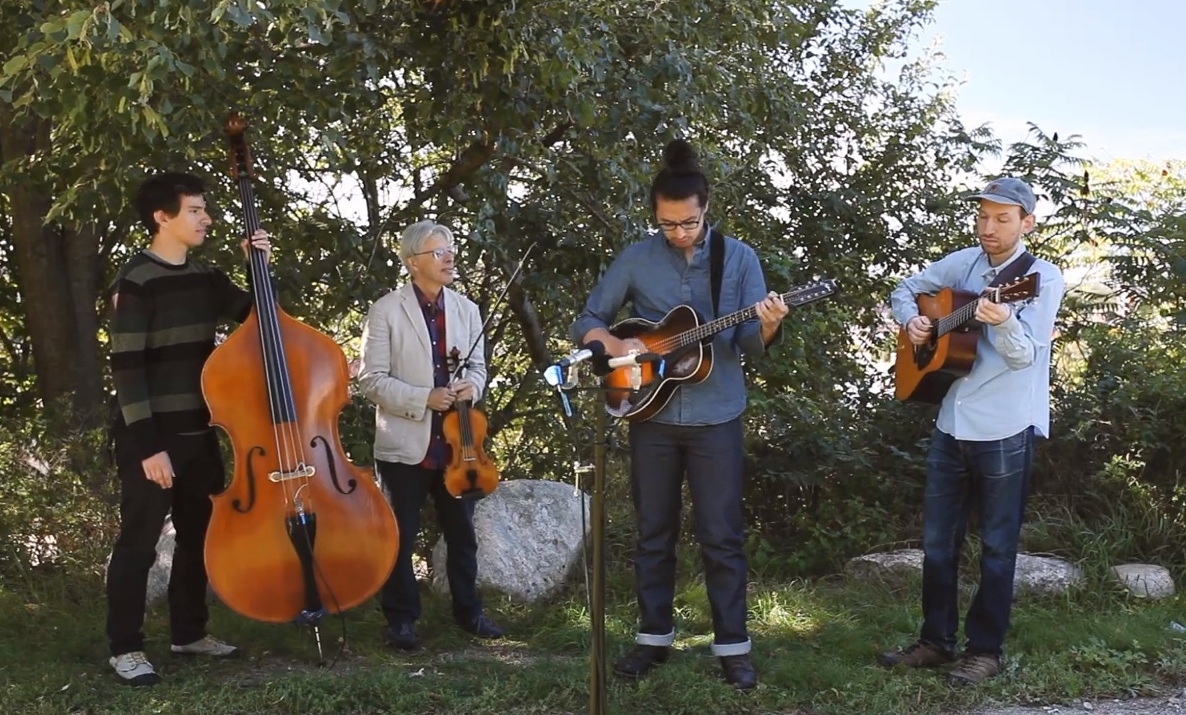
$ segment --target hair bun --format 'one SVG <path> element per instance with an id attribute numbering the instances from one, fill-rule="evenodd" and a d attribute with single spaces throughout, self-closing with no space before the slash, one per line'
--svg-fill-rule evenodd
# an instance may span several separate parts
<path id="1" fill-rule="evenodd" d="M 663 156 L 664 162 L 669 171 L 674 174 L 695 174 L 700 173 L 697 154 L 690 144 L 684 139 L 675 139 L 666 146 Z"/>

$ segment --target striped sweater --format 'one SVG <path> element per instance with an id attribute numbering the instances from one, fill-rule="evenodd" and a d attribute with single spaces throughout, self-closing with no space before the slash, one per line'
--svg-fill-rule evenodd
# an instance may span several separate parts
<path id="1" fill-rule="evenodd" d="M 222 271 L 189 257 L 183 265 L 168 264 L 145 250 L 133 256 L 121 271 L 113 287 L 115 305 L 111 325 L 111 367 L 119 409 L 136 454 L 143 460 L 166 449 L 167 436 L 209 430 L 210 415 L 200 385 L 201 370 L 215 346 L 215 330 L 221 320 L 245 321 L 252 305 L 252 295 L 232 283 Z"/>

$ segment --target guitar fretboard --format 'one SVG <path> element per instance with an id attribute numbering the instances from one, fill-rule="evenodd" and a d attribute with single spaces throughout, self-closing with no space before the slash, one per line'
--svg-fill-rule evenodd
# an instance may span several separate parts
<path id="1" fill-rule="evenodd" d="M 665 354 L 703 340 L 727 329 L 758 317 L 756 307 L 752 305 L 698 326 L 692 329 L 658 342 L 652 347 L 654 351 Z M 819 299 L 835 291 L 834 281 L 826 280 L 806 286 L 781 294 L 782 301 L 794 308 Z"/>
<path id="2" fill-rule="evenodd" d="M 959 328 L 971 320 L 975 314 L 979 298 L 969 302 L 958 309 L 940 319 L 936 325 L 936 337 L 940 337 Z M 1000 295 L 1001 287 L 999 286 L 988 291 L 983 297 L 987 297 L 991 302 L 1000 303 Z"/>

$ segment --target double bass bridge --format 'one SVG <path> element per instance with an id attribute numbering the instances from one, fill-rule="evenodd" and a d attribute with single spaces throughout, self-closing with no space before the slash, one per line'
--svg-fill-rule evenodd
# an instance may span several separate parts
<path id="1" fill-rule="evenodd" d="M 309 478 L 315 475 L 316 471 L 315 467 L 303 463 L 294 469 L 289 471 L 274 471 L 269 473 L 268 478 L 272 483 L 278 483 L 294 479 L 298 479 Z"/>

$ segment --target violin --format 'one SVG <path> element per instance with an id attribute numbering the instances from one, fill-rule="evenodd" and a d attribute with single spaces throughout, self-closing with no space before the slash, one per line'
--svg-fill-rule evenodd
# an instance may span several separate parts
<path id="1" fill-rule="evenodd" d="M 348 365 L 342 349 L 330 337 L 290 316 L 278 305 L 265 253 L 251 245 L 249 258 L 254 304 L 247 318 L 208 358 L 201 375 L 202 391 L 211 414 L 211 424 L 224 430 L 233 446 L 234 468 L 228 487 L 212 497 L 213 509 L 203 549 L 209 581 L 221 601 L 241 615 L 264 622 L 292 622 L 316 627 L 325 613 L 340 613 L 369 599 L 380 589 L 394 567 L 399 545 L 398 524 L 371 471 L 350 463 L 339 439 L 338 419 L 348 401 Z M 260 228 L 251 181 L 254 172 L 245 136 L 247 123 L 234 113 L 225 125 L 230 142 L 231 171 L 238 183 L 248 236 Z"/>
<path id="2" fill-rule="evenodd" d="M 443 436 L 451 449 L 451 458 L 444 470 L 445 489 L 455 498 L 470 499 L 480 499 L 490 494 L 498 485 L 500 478 L 498 469 L 483 448 L 487 432 L 487 421 L 484 414 L 472 405 L 471 400 L 457 401 L 453 408 L 444 415 L 442 423 Z M 450 357 L 456 377 L 460 374 L 462 365 L 458 348 L 453 346 Z"/>
<path id="3" fill-rule="evenodd" d="M 485 415 L 468 401 L 457 401 L 453 408 L 444 415 L 442 426 L 443 436 L 451 448 L 451 459 L 444 472 L 446 490 L 455 498 L 480 499 L 494 491 L 500 480 L 499 472 L 493 461 L 488 457 L 483 447 L 487 434 L 487 421 Z M 451 350 L 449 358 L 450 370 L 454 379 L 460 377 L 493 315 L 491 310 L 465 358 L 461 359 L 459 350 L 455 347 Z M 501 304 L 525 263 L 527 257 L 535 247 L 534 243 L 529 246 L 495 304 Z"/>

